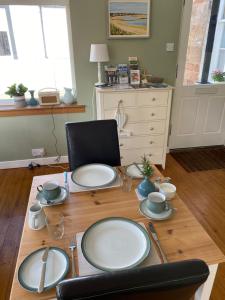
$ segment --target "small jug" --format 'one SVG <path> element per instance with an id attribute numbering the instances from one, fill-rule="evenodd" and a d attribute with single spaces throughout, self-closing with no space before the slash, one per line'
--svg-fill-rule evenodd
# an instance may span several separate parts
<path id="1" fill-rule="evenodd" d="M 29 208 L 29 217 L 28 221 L 29 227 L 33 230 L 39 230 L 45 227 L 46 223 L 45 219 L 46 219 L 44 211 L 42 207 L 37 203 L 33 205 Z"/>
<path id="2" fill-rule="evenodd" d="M 72 89 L 70 88 L 66 88 L 66 87 L 64 88 L 65 92 L 63 98 L 63 102 L 66 104 L 71 104 L 75 102 L 75 98 L 73 94 L 72 93 Z"/>

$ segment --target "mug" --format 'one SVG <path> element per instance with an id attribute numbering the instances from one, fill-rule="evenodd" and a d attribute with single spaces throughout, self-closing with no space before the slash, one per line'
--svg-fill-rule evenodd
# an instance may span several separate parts
<path id="1" fill-rule="evenodd" d="M 39 230 L 46 226 L 45 217 L 46 219 L 45 214 L 43 208 L 37 203 L 33 205 L 29 208 L 29 216 L 28 220 L 29 226 L 32 230 Z"/>
<path id="2" fill-rule="evenodd" d="M 47 181 L 49 182 L 45 182 L 43 185 L 39 185 L 37 188 L 38 191 L 43 194 L 43 197 L 47 200 L 52 200 L 56 199 L 59 195 L 61 191 L 61 189 L 58 183 L 54 181 Z"/>
<path id="3" fill-rule="evenodd" d="M 155 192 L 153 192 L 149 194 L 148 197 L 147 205 L 149 209 L 150 210 L 155 213 L 161 213 L 165 211 L 169 210 L 169 208 L 166 199 L 165 195 L 161 194 L 163 193 Z"/>

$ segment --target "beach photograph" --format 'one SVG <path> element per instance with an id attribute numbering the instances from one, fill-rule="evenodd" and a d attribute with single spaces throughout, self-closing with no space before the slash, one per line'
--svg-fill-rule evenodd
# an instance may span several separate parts
<path id="1" fill-rule="evenodd" d="M 128 1 L 124 0 L 120 1 L 116 1 L 110 0 L 109 3 L 109 37 L 149 37 L 149 27 L 150 5 L 150 0 L 137 1 Z"/>

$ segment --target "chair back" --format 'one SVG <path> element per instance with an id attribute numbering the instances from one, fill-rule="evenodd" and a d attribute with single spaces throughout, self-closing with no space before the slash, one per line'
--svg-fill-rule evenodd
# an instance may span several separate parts
<path id="1" fill-rule="evenodd" d="M 108 272 L 93 276 L 79 277 L 62 281 L 57 285 L 57 300 L 63 300 L 94 299 L 98 300 L 102 299 L 113 300 L 137 299 L 146 300 L 189 300 L 195 293 L 198 288 L 206 281 L 209 274 L 208 266 L 202 260 L 189 260 L 152 266 L 145 268 L 136 268 L 124 271 L 116 272 Z"/>
<path id="2" fill-rule="evenodd" d="M 119 142 L 118 137 L 117 124 L 116 120 L 98 120 L 94 121 L 71 123 L 66 123 L 66 131 L 68 152 L 69 164 L 71 171 L 82 165 L 94 163 L 99 163 L 106 164 L 112 166 L 117 166 L 121 165 L 120 156 Z"/>

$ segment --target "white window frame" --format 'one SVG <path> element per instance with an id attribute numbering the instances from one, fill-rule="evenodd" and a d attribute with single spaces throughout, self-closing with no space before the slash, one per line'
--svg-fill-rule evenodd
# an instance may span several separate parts
<path id="1" fill-rule="evenodd" d="M 218 15 L 216 28 L 215 35 L 213 49 L 211 57 L 210 69 L 209 70 L 208 81 L 213 83 L 213 81 L 211 75 L 214 70 L 218 69 L 219 62 L 220 56 L 220 51 L 225 51 L 225 48 L 222 48 L 221 46 L 223 33 L 225 33 L 225 0 L 221 0 Z"/>
<path id="2" fill-rule="evenodd" d="M 74 53 L 72 35 L 71 19 L 70 10 L 70 0 L 19 0 L 0 0 L 0 6 L 11 5 L 40 5 L 44 6 L 53 5 L 57 6 L 57 5 L 61 6 L 65 6 L 66 10 L 67 25 L 68 31 L 69 52 L 71 65 L 70 68 L 71 69 L 72 87 L 75 91 L 76 89 L 76 83 L 75 70 Z M 2 100 L 0 98 L 0 105 L 5 104 L 6 106 L 6 101 L 7 101 L 7 105 L 11 103 L 13 101 L 9 100 Z"/>

